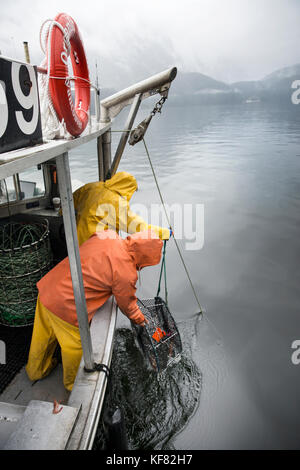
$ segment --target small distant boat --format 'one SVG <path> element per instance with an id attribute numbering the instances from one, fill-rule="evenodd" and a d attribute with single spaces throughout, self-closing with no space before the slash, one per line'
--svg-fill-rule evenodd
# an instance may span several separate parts
<path id="1" fill-rule="evenodd" d="M 258 103 L 262 101 L 259 98 L 255 97 L 251 97 L 246 100 L 245 101 L 246 104 Z"/>

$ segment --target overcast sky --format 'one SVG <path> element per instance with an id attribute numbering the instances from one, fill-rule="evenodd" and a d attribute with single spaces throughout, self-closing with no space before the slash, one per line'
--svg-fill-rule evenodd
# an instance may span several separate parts
<path id="1" fill-rule="evenodd" d="M 0 49 L 3 55 L 24 59 L 23 41 L 29 41 L 31 61 L 37 64 L 41 63 L 42 55 L 39 44 L 39 30 L 43 21 L 63 11 L 73 16 L 79 27 L 92 74 L 95 67 L 95 57 L 98 61 L 100 84 L 115 88 L 128 85 L 175 64 L 182 71 L 197 71 L 227 82 L 252 79 L 259 79 L 277 69 L 300 62 L 300 0 L 109 0 L 105 1 L 89 0 L 78 1 L 74 0 L 0 0 L 1 7 L 0 28 Z"/>

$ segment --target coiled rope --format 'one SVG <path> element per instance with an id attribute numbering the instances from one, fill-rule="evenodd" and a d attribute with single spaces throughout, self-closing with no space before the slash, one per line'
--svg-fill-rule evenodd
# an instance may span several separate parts
<path id="1" fill-rule="evenodd" d="M 66 86 L 70 86 L 70 80 L 80 80 L 86 82 L 93 88 L 98 91 L 98 88 L 91 81 L 79 76 L 74 76 L 60 77 L 51 75 L 50 64 L 51 66 L 51 34 L 54 27 L 58 27 L 63 34 L 68 56 L 69 56 L 71 50 L 71 46 L 69 38 L 61 24 L 55 20 L 47 19 L 41 25 L 39 37 L 41 49 L 45 55 L 45 57 L 41 64 L 41 68 L 47 69 L 47 74 L 39 74 L 39 84 L 41 108 L 42 125 L 43 133 L 46 139 L 54 139 L 55 137 L 72 138 L 66 127 L 64 120 L 60 122 L 55 111 L 52 101 L 49 88 L 49 83 L 50 79 L 65 80 Z M 47 41 L 47 49 L 46 46 L 46 39 Z M 85 112 L 85 110 L 78 108 Z"/>
<path id="2" fill-rule="evenodd" d="M 70 136 L 66 129 L 64 121 L 60 122 L 56 114 L 52 101 L 49 88 L 49 81 L 51 77 L 50 73 L 51 45 L 51 34 L 55 25 L 62 31 L 67 49 L 68 53 L 70 52 L 70 44 L 67 36 L 62 26 L 57 22 L 51 19 L 47 19 L 42 23 L 40 30 L 40 46 L 45 55 L 45 57 L 40 66 L 47 69 L 47 75 L 39 74 L 39 84 L 41 108 L 42 127 L 43 133 L 46 139 L 52 139 L 62 136 L 66 138 Z M 48 60 L 47 62 L 46 49 L 46 38 L 48 41 L 47 47 L 48 53 Z M 47 28 L 44 29 L 46 24 L 48 24 Z"/>

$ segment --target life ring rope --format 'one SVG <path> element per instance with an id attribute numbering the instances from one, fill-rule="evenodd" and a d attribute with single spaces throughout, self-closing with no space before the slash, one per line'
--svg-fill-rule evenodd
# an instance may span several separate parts
<path id="1" fill-rule="evenodd" d="M 39 87 L 41 107 L 42 129 L 44 138 L 51 140 L 56 137 L 68 137 L 64 121 L 60 122 L 56 114 L 51 98 L 49 90 L 50 68 L 49 58 L 51 51 L 51 44 L 48 40 L 48 49 L 49 53 L 47 62 L 46 58 L 46 38 L 49 37 L 55 22 L 53 19 L 47 19 L 42 24 L 40 30 L 40 45 L 45 56 L 41 64 L 47 71 L 46 76 L 43 74 L 39 74 Z M 46 28 L 45 30 L 45 25 L 50 22 Z M 58 27 L 61 27 L 60 23 Z"/>
<path id="2" fill-rule="evenodd" d="M 85 77 L 74 76 L 70 76 L 62 77 L 54 76 L 50 75 L 49 78 L 53 79 L 62 80 L 66 80 L 64 81 L 71 80 L 75 80 L 73 81 L 80 80 L 87 82 L 91 87 L 97 89 L 97 88 L 91 81 L 84 78 Z"/>
<path id="3" fill-rule="evenodd" d="M 39 34 L 41 48 L 45 55 L 46 55 L 46 48 L 44 43 L 43 45 L 43 40 L 42 36 L 43 30 L 46 24 L 50 22 L 51 23 L 48 27 L 48 29 L 45 35 L 44 42 L 46 42 L 46 38 L 50 32 L 50 28 L 52 29 L 53 26 L 57 26 L 62 32 L 64 36 L 64 39 L 69 50 L 70 50 L 70 43 L 68 38 L 66 34 L 65 33 L 64 29 L 60 23 L 52 19 L 46 19 L 42 24 L 40 30 L 40 36 Z M 48 46 L 49 48 L 49 43 Z"/>
<path id="4" fill-rule="evenodd" d="M 42 115 L 45 114 L 44 118 L 45 124 L 43 127 L 43 133 L 45 130 L 48 138 L 53 138 L 59 134 L 65 137 L 71 134 L 78 135 L 82 132 L 87 124 L 89 117 L 89 101 L 84 100 L 86 109 L 74 105 L 70 108 L 71 105 L 69 101 L 66 106 L 67 111 L 65 116 L 58 117 L 53 101 L 50 90 L 50 80 L 64 80 L 66 87 L 70 87 L 70 81 L 85 82 L 89 88 L 99 89 L 88 79 L 77 74 L 72 76 L 67 75 L 63 76 L 57 76 L 53 71 L 53 61 L 51 45 L 52 34 L 55 27 L 59 29 L 63 36 L 62 40 L 65 47 L 66 56 L 69 57 L 72 50 L 70 38 L 62 24 L 54 19 L 46 19 L 41 26 L 39 38 L 41 49 L 45 53 L 45 58 L 43 64 L 47 71 L 46 76 L 41 77 L 40 83 L 44 89 L 43 96 L 44 105 L 42 109 Z M 75 125 L 75 132 L 68 133 L 68 121 L 72 121 L 72 117 L 71 109 L 77 110 L 82 112 L 86 115 L 85 119 L 81 113 L 81 120 L 84 121 L 82 125 L 83 129 L 78 131 Z M 82 123 L 76 113 L 75 117 L 77 122 Z M 76 32 L 78 33 L 77 27 L 74 21 L 69 16 L 76 28 Z M 62 97 L 55 96 L 56 101 Z M 52 86 L 52 94 L 55 87 Z M 83 102 L 79 98 L 79 103 Z"/>

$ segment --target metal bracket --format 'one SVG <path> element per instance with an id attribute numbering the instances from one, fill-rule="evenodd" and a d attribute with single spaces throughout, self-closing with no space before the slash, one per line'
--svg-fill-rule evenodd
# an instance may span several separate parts
<path id="1" fill-rule="evenodd" d="M 134 145 L 142 140 L 152 119 L 153 116 L 157 113 L 161 113 L 162 108 L 167 98 L 168 94 L 168 89 L 165 90 L 161 92 L 162 97 L 161 98 L 155 105 L 149 116 L 145 119 L 132 131 L 130 135 L 129 142 L 130 145 Z"/>
<path id="2" fill-rule="evenodd" d="M 111 166 L 111 169 L 109 177 L 113 176 L 116 172 L 124 150 L 127 142 L 129 133 L 131 130 L 137 113 L 141 102 L 141 95 L 139 92 L 135 97 L 130 110 L 127 120 L 125 124 L 125 131 L 122 135 L 119 142 L 114 158 L 113 162 Z M 108 178 L 108 175 L 105 176 Z"/>
<path id="3" fill-rule="evenodd" d="M 153 116 L 150 114 L 147 118 L 142 121 L 134 130 L 130 133 L 129 144 L 133 146 L 134 145 L 142 140 L 145 134 Z"/>
<path id="4" fill-rule="evenodd" d="M 109 376 L 110 370 L 108 366 L 105 364 L 98 363 L 94 363 L 94 368 L 91 369 L 84 367 L 84 371 L 88 373 L 92 373 L 96 371 L 99 372 L 103 371 L 108 378 Z"/>

